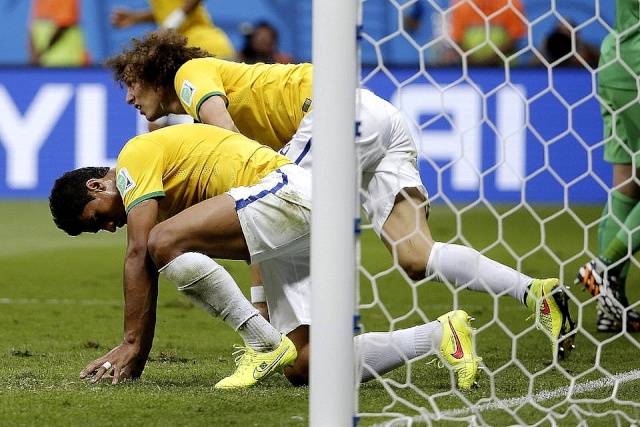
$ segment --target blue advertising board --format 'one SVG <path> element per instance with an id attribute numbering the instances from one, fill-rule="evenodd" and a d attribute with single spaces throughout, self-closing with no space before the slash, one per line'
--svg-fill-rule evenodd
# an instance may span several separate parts
<path id="1" fill-rule="evenodd" d="M 113 165 L 122 144 L 135 134 L 137 127 L 136 111 L 124 103 L 125 92 L 113 81 L 105 70 L 100 68 L 41 69 L 37 68 L 10 68 L 0 70 L 0 169 L 0 198 L 39 198 L 47 196 L 54 180 L 64 172 L 80 166 Z"/>
<path id="2" fill-rule="evenodd" d="M 596 97 L 595 80 L 591 72 L 580 68 L 563 68 L 551 72 L 544 68 L 514 68 L 507 73 L 501 68 L 470 69 L 465 77 L 459 69 L 435 69 L 422 74 L 410 69 L 394 69 L 390 73 L 364 70 L 365 85 L 401 108 L 411 126 L 420 154 L 420 172 L 432 198 L 468 203 L 483 198 L 493 202 L 517 203 L 523 201 L 530 203 L 603 203 L 611 179 L 611 167 L 603 161 L 603 134 L 599 103 Z"/>
<path id="3" fill-rule="evenodd" d="M 419 147 L 421 175 L 434 201 L 469 202 L 484 198 L 490 202 L 519 203 L 602 203 L 606 197 L 606 188 L 610 181 L 610 167 L 602 161 L 602 125 L 592 74 L 582 69 L 545 70 L 547 69 L 511 69 L 508 78 L 503 69 L 471 69 L 466 77 L 456 69 L 433 69 L 424 74 L 411 69 L 363 70 L 364 85 L 402 108 Z M 119 150 L 128 139 L 146 129 L 137 111 L 125 103 L 125 92 L 112 80 L 109 71 L 97 67 L 76 69 L 5 68 L 0 71 L 0 198 L 42 198 L 47 197 L 53 181 L 65 171 L 81 166 L 114 165 Z"/>

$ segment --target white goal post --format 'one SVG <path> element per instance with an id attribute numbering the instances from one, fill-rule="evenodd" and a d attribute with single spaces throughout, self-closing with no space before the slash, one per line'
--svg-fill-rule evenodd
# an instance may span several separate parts
<path id="1" fill-rule="evenodd" d="M 310 369 L 310 425 L 314 427 L 324 426 L 331 427 L 352 425 L 355 412 L 355 374 L 353 340 L 356 264 L 355 260 L 356 204 L 355 108 L 355 93 L 357 81 L 356 62 L 356 24 L 357 0 L 313 0 L 313 38 L 314 88 L 313 158 L 314 162 L 311 241 L 312 315 Z"/>

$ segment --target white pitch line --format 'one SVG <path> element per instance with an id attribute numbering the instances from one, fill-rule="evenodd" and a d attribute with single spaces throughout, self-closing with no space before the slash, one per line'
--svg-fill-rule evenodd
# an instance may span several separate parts
<path id="1" fill-rule="evenodd" d="M 501 400 L 476 406 L 476 411 L 480 412 L 488 410 L 511 408 L 518 406 L 529 401 L 542 402 L 556 398 L 570 396 L 583 393 L 595 391 L 602 388 L 613 387 L 616 383 L 620 384 L 640 379 L 640 370 L 633 370 L 625 373 L 616 374 L 609 378 L 602 378 L 584 383 L 578 383 L 572 386 L 565 386 L 552 390 L 539 392 L 532 396 L 526 396 Z M 460 409 L 442 412 L 446 415 L 461 415 L 473 412 L 471 408 Z"/>
<path id="2" fill-rule="evenodd" d="M 441 412 L 438 416 L 451 417 L 470 415 L 477 412 L 481 412 L 492 410 L 510 409 L 532 401 L 539 403 L 556 398 L 571 396 L 613 386 L 640 379 L 640 370 L 636 369 L 628 372 L 616 374 L 611 377 L 592 380 L 585 383 L 578 383 L 571 386 L 565 386 L 552 390 L 542 391 L 531 396 L 525 396 L 499 400 L 471 407 L 449 410 Z M 381 424 L 378 426 L 394 426 L 394 421 Z M 423 419 L 423 417 L 414 417 L 413 420 L 417 422 Z M 406 422 L 406 418 L 401 421 Z"/>

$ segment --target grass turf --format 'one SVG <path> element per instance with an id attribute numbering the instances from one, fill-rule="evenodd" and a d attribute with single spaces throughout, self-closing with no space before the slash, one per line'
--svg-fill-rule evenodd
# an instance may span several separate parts
<path id="1" fill-rule="evenodd" d="M 90 385 L 77 377 L 82 368 L 120 342 L 122 334 L 122 296 L 121 279 L 125 232 L 69 237 L 53 226 L 46 203 L 39 201 L 0 201 L 0 305 L 3 323 L 0 344 L 0 426 L 36 425 L 155 426 L 303 426 L 308 424 L 308 387 L 292 388 L 280 374 L 249 390 L 221 391 L 212 389 L 216 381 L 233 371 L 232 344 L 238 342 L 235 332 L 190 304 L 170 283 L 161 282 L 156 337 L 151 357 L 141 381 L 112 387 L 106 383 Z M 587 419 L 588 425 L 624 425 L 640 417 L 638 399 L 640 380 L 619 384 L 612 402 L 612 385 L 574 394 L 570 403 L 563 394 L 548 394 L 551 389 L 605 379 L 606 374 L 637 370 L 638 335 L 614 335 L 595 332 L 595 305 L 588 295 L 574 288 L 572 313 L 581 321 L 576 350 L 569 359 L 553 366 L 547 338 L 534 328 L 527 309 L 510 297 L 495 300 L 488 294 L 459 290 L 437 283 L 410 284 L 394 269 L 388 252 L 369 229 L 362 235 L 361 311 L 363 329 L 369 331 L 411 326 L 460 306 L 475 317 L 477 352 L 483 357 L 487 373 L 479 378 L 481 387 L 463 394 L 451 390 L 451 372 L 422 359 L 385 376 L 384 384 L 376 381 L 361 385 L 358 398 L 359 425 L 371 425 L 391 420 L 400 413 L 411 418 L 426 414 L 436 425 L 468 425 L 472 416 L 481 425 L 541 424 L 574 426 Z M 560 276 L 568 283 L 588 255 L 584 253 L 585 240 L 593 248 L 600 207 L 578 207 L 566 212 L 556 207 L 491 209 L 480 206 L 471 209 L 435 206 L 430 221 L 433 234 L 440 240 L 468 243 L 489 256 L 535 277 Z M 224 261 L 224 265 L 248 294 L 249 273 L 244 263 Z M 629 282 L 630 301 L 638 300 L 637 273 L 634 267 Z M 498 399 L 508 399 L 509 411 L 488 405 Z M 516 399 L 538 393 L 539 399 Z"/>

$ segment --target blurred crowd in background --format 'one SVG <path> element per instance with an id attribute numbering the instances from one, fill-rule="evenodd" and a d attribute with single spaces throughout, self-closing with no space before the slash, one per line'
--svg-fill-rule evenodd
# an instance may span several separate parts
<path id="1" fill-rule="evenodd" d="M 129 39 L 158 28 L 174 28 L 219 57 L 248 62 L 311 62 L 311 0 L 128 0 L 0 0 L 0 11 L 5 19 L 0 34 L 0 65 L 80 66 L 95 65 L 119 51 Z M 397 0 L 368 0 L 363 3 L 362 63 L 377 64 L 380 55 L 388 65 L 409 66 L 424 62 L 431 66 L 450 66 L 465 62 L 472 66 L 501 66 L 506 60 L 512 66 L 597 66 L 600 44 L 613 22 L 613 11 L 597 7 L 597 0 L 575 0 L 564 2 L 550 2 L 546 0 Z"/>

